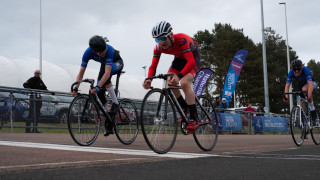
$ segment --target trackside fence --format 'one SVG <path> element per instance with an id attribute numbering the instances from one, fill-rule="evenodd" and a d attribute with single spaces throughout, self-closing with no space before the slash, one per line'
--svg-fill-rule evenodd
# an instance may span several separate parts
<path id="1" fill-rule="evenodd" d="M 31 89 L 8 87 L 0 86 L 0 133 L 5 132 L 20 133 L 31 132 L 54 133 L 68 133 L 67 118 L 69 106 L 74 97 L 68 93 L 53 91 L 44 91 Z M 219 127 L 220 133 L 231 134 L 289 134 L 289 115 L 271 114 L 273 113 L 268 114 L 257 112 L 229 111 L 224 111 L 220 109 L 216 109 L 218 113 Z M 41 102 L 42 106 L 41 106 L 39 119 L 34 118 L 37 110 L 32 107 L 31 103 L 38 103 Z M 140 114 L 140 109 L 142 101 L 141 99 L 130 99 L 133 100 Z"/>

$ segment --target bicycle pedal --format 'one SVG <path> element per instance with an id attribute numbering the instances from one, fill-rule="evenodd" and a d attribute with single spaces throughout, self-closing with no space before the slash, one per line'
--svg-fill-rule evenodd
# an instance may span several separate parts
<path id="1" fill-rule="evenodd" d="M 112 131 L 105 131 L 104 134 L 104 136 L 109 136 L 110 134 L 114 134 L 114 132 Z"/>

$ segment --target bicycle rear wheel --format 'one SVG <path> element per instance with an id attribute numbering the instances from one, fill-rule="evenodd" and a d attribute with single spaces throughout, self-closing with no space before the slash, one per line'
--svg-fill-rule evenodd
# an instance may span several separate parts
<path id="1" fill-rule="evenodd" d="M 148 92 L 145 96 L 142 103 L 141 110 L 141 124 L 143 135 L 147 144 L 153 151 L 157 153 L 162 154 L 166 153 L 171 150 L 174 145 L 176 139 L 178 126 L 177 125 L 177 119 L 176 114 L 172 100 L 168 96 L 167 103 L 166 100 L 165 95 L 162 90 L 158 89 L 153 89 Z M 165 108 L 168 110 L 165 113 Z"/>
<path id="2" fill-rule="evenodd" d="M 320 143 L 320 129 L 319 125 L 317 126 L 315 126 L 310 130 L 313 141 L 316 145 L 319 145 Z"/>
<path id="3" fill-rule="evenodd" d="M 198 118 L 199 122 L 199 127 L 193 135 L 195 140 L 197 144 L 201 149 L 205 151 L 209 151 L 213 149 L 215 146 L 217 142 L 218 138 L 218 121 L 217 114 L 214 107 L 213 106 L 212 102 L 205 96 L 199 96 L 198 99 L 199 101 L 195 104 L 197 104 Z M 214 122 L 213 123 L 213 118 L 215 122 L 215 126 L 213 126 Z M 207 116 L 206 112 L 208 113 L 209 117 Z M 202 108 L 201 108 L 199 104 L 201 104 Z"/>
<path id="4" fill-rule="evenodd" d="M 88 146 L 92 144 L 97 138 L 100 130 L 101 125 L 101 121 L 99 112 L 99 108 L 95 101 L 90 98 L 89 95 L 82 94 L 77 96 L 76 96 L 71 103 L 69 109 L 67 122 L 68 120 L 68 126 L 69 132 L 73 140 L 78 144 L 82 146 Z"/>
<path id="5" fill-rule="evenodd" d="M 304 121 L 302 118 L 301 110 L 300 107 L 296 106 L 295 105 L 292 109 L 290 117 L 290 129 L 292 137 L 294 142 L 297 146 L 301 146 L 302 145 L 304 141 L 305 133 Z"/>
<path id="6" fill-rule="evenodd" d="M 138 133 L 139 127 L 139 123 L 138 112 L 136 107 L 134 103 L 129 99 L 124 98 L 126 99 L 122 99 L 119 103 L 120 107 L 115 117 L 115 133 L 121 143 L 128 145 L 132 143 L 136 138 Z"/>
<path id="7" fill-rule="evenodd" d="M 319 145 L 320 143 L 320 126 L 319 117 L 320 119 L 318 112 L 317 114 L 317 118 L 314 122 L 314 120 L 311 121 L 312 127 L 310 130 L 313 141 L 316 145 Z"/>

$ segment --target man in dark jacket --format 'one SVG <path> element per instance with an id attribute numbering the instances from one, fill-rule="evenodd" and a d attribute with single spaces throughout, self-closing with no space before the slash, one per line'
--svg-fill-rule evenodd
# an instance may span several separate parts
<path id="1" fill-rule="evenodd" d="M 33 93 L 31 94 L 30 95 L 30 107 L 29 116 L 26 122 L 26 133 L 30 133 L 30 127 L 31 121 L 34 122 L 34 127 L 32 132 L 37 133 L 41 133 L 37 130 L 38 120 L 39 122 L 40 111 L 42 104 L 41 95 L 38 93 Z M 47 90 L 47 88 L 43 81 L 42 81 L 40 77 L 41 73 L 40 70 L 36 70 L 34 73 L 34 77 L 32 77 L 29 79 L 23 84 L 24 88 L 35 89 L 43 90 Z"/>

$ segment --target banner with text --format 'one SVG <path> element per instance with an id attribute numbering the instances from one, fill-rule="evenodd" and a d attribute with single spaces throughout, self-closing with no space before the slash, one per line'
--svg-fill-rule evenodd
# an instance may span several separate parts
<path id="1" fill-rule="evenodd" d="M 204 69 L 200 69 L 197 73 L 194 79 L 193 85 L 193 89 L 195 93 L 196 96 L 200 96 L 203 92 L 207 83 L 208 80 L 213 73 L 213 71 L 212 70 L 207 68 L 202 68 Z"/>
<path id="2" fill-rule="evenodd" d="M 285 118 L 273 117 L 259 116 L 255 116 L 253 117 L 254 125 L 254 130 L 257 131 L 286 131 L 287 127 L 286 119 Z"/>
<path id="3" fill-rule="evenodd" d="M 224 87 L 223 91 L 222 98 L 226 98 L 226 101 L 228 107 L 233 94 L 236 87 L 236 84 L 241 71 L 247 56 L 249 52 L 249 50 L 243 49 L 239 49 L 235 54 L 233 58 L 230 66 L 225 80 Z"/>
<path id="4" fill-rule="evenodd" d="M 218 113 L 217 116 L 218 116 L 219 130 L 242 130 L 242 125 L 241 118 L 240 114 L 221 113 L 220 113 Z M 213 123 L 213 129 L 215 129 L 216 125 L 217 124 Z M 213 119 L 215 119 L 214 116 L 213 114 Z"/>

